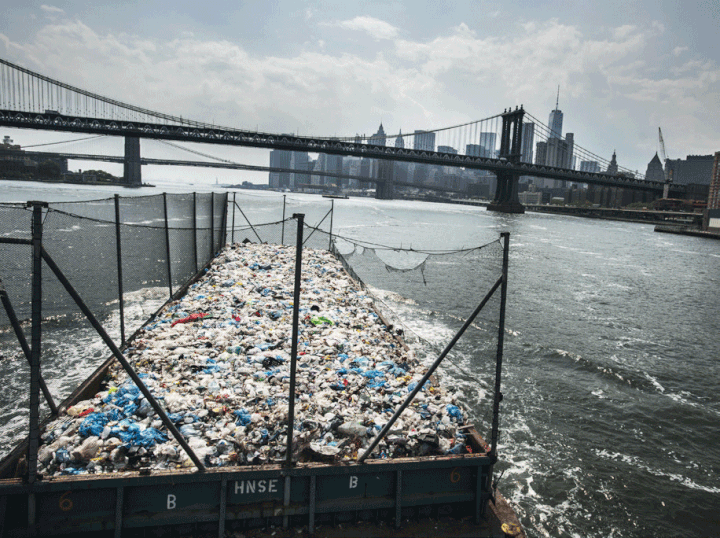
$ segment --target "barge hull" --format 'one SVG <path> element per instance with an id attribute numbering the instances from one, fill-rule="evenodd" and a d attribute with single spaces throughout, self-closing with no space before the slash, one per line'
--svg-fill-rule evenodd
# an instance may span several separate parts
<path id="1" fill-rule="evenodd" d="M 361 465 L 302 464 L 288 469 L 278 465 L 205 472 L 158 472 L 144 476 L 137 473 L 63 477 L 39 481 L 31 486 L 18 479 L 0 481 L 0 506 L 5 507 L 2 536 L 19 537 L 35 534 L 45 536 L 110 531 L 117 537 L 144 527 L 171 527 L 184 524 L 211 523 L 222 537 L 227 526 L 246 529 L 259 526 L 301 526 L 311 533 L 322 523 L 367 521 L 374 526 L 381 522 L 385 533 L 403 524 L 403 532 L 408 533 L 406 520 L 429 517 L 455 516 L 457 524 L 463 523 L 462 515 L 472 514 L 464 521 L 475 534 L 481 530 L 495 536 L 502 522 L 512 522 L 512 511 L 503 516 L 490 499 L 489 479 L 492 459 L 484 454 L 441 457 L 396 459 L 392 461 L 373 460 Z"/>

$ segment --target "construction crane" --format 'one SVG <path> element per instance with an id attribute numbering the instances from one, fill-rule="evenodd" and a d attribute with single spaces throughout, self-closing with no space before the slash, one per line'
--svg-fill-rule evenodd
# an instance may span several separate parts
<path id="1" fill-rule="evenodd" d="M 662 134 L 661 127 L 658 128 L 659 134 L 659 142 L 661 155 L 664 167 L 665 175 L 665 183 L 663 191 L 663 198 L 668 198 L 669 192 L 669 185 L 672 181 L 670 174 L 668 163 L 668 158 L 666 152 L 664 141 Z"/>
<path id="2" fill-rule="evenodd" d="M 664 164 L 668 159 L 662 134 L 661 128 L 660 127 L 658 128 L 659 134 L 659 142 L 661 154 L 662 159 Z"/>

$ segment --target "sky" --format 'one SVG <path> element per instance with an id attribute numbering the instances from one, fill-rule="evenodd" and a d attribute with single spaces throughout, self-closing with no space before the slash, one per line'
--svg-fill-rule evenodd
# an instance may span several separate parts
<path id="1" fill-rule="evenodd" d="M 5 0 L 0 8 L 0 57 L 64 82 L 118 100 L 166 113 L 245 129 L 316 136 L 348 136 L 374 133 L 381 121 L 387 133 L 437 128 L 481 119 L 522 104 L 529 113 L 546 123 L 560 86 L 559 108 L 564 114 L 563 132 L 574 132 L 576 144 L 609 159 L 615 149 L 620 165 L 643 173 L 658 148 L 658 127 L 662 127 L 668 158 L 720 152 L 720 45 L 720 8 L 716 1 L 501 1 L 470 0 L 442 1 L 208 0 L 202 2 L 146 0 L 117 2 Z M 201 147 L 203 151 L 251 164 L 268 164 L 267 151 Z M 21 145 L 54 140 L 68 135 L 6 130 Z M 250 180 L 266 181 L 267 173 Z M 214 169 L 206 174 L 226 176 Z"/>

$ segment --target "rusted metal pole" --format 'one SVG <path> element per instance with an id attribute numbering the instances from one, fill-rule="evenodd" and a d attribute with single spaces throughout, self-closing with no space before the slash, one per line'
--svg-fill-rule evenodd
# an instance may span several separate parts
<path id="1" fill-rule="evenodd" d="M 334 200 L 331 200 L 331 205 L 330 224 L 329 241 L 328 250 L 331 251 L 332 249 L 332 232 L 333 228 L 334 206 Z"/>
<path id="2" fill-rule="evenodd" d="M 196 194 L 197 193 L 193 192 L 193 229 L 194 233 L 193 238 L 193 252 L 196 274 L 199 270 L 198 262 L 197 243 L 197 209 Z"/>
<path id="3" fill-rule="evenodd" d="M 281 245 L 284 245 L 285 220 L 286 208 L 286 195 L 283 195 L 283 203 L 282 222 L 281 243 Z"/>
<path id="4" fill-rule="evenodd" d="M 293 214 L 293 218 L 297 220 L 296 262 L 295 267 L 295 277 L 293 311 L 293 326 L 291 352 L 291 361 L 288 414 L 288 425 L 286 459 L 286 465 L 290 466 L 293 464 L 292 457 L 294 422 L 295 396 L 296 372 L 297 354 L 299 334 L 299 311 L 301 278 L 304 214 Z"/>
<path id="5" fill-rule="evenodd" d="M 227 230 L 227 216 L 229 197 L 229 193 L 226 192 L 224 195 L 224 199 L 222 215 L 222 223 L 220 229 L 220 239 L 218 247 L 221 251 L 225 246 L 226 242 Z"/>
<path id="6" fill-rule="evenodd" d="M 503 249 L 503 258 L 501 296 L 498 335 L 495 383 L 494 392 L 493 415 L 491 438 L 491 448 L 489 454 L 492 458 L 497 458 L 497 444 L 499 428 L 499 407 L 503 397 L 501 390 L 501 379 L 504 339 L 508 273 L 509 259 L 509 233 L 505 232 L 501 234 L 504 242 Z"/>
<path id="7" fill-rule="evenodd" d="M 235 216 L 236 210 L 235 212 L 236 200 L 236 192 L 233 192 L 233 205 L 232 222 L 231 241 L 234 245 L 234 240 L 235 220 Z"/>
<path id="8" fill-rule="evenodd" d="M 116 247 L 117 263 L 118 285 L 119 310 L 121 337 L 121 344 L 125 345 L 124 301 L 122 266 L 121 241 L 121 227 L 119 201 L 119 194 L 114 194 L 115 210 L 116 232 Z"/>
<path id="9" fill-rule="evenodd" d="M 173 294 L 172 285 L 171 262 L 170 251 L 169 228 L 168 217 L 167 202 L 167 198 L 166 193 L 163 193 L 164 219 L 165 231 L 166 249 L 167 269 L 168 283 L 170 298 L 172 298 Z"/>
<path id="10" fill-rule="evenodd" d="M 28 463 L 27 482 L 32 485 L 37 479 L 37 463 L 39 444 L 39 408 L 41 344 L 42 304 L 42 276 L 41 272 L 42 264 L 43 209 L 48 207 L 47 203 L 41 202 L 30 202 L 33 210 L 32 230 L 33 252 L 32 281 L 32 324 L 30 374 L 30 396 L 29 435 L 27 463 Z"/>
<path id="11" fill-rule="evenodd" d="M 210 251 L 208 261 L 213 259 L 215 255 L 215 244 L 214 215 L 214 198 L 215 193 L 211 191 L 210 210 Z"/>

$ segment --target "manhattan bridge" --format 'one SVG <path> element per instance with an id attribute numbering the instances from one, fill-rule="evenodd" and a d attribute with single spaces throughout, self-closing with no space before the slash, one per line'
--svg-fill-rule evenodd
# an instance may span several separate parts
<path id="1" fill-rule="evenodd" d="M 395 145 L 387 145 L 376 137 L 320 137 L 270 133 L 226 127 L 150 110 L 99 95 L 50 78 L 0 58 L 0 126 L 24 129 L 60 131 L 124 139 L 124 155 L 110 155 L 106 153 L 25 152 L 29 156 L 49 156 L 120 163 L 124 165 L 124 180 L 130 187 L 142 184 L 141 165 L 161 164 L 254 170 L 349 179 L 376 184 L 376 198 L 391 199 L 396 187 L 411 187 L 449 191 L 454 189 L 408 181 L 402 177 L 395 177 L 396 163 L 420 164 L 480 171 L 485 175 L 491 174 L 498 180 L 494 198 L 488 209 L 497 211 L 519 213 L 525 210 L 518 200 L 518 183 L 521 176 L 641 191 L 651 199 L 662 195 L 666 183 L 647 180 L 639 174 L 622 168 L 612 172 L 574 170 L 573 160 L 584 160 L 596 163 L 596 170 L 607 169 L 608 161 L 574 143 L 571 156 L 562 167 L 529 162 L 527 145 L 550 141 L 555 135 L 550 128 L 519 106 L 482 119 L 457 125 L 387 136 Z M 329 156 L 350 156 L 373 160 L 375 173 L 371 177 L 280 167 L 258 167 L 219 158 L 204 152 L 185 150 L 197 156 L 191 160 L 141 158 L 140 140 L 181 148 L 173 142 L 195 142 L 319 154 Z M 526 134 L 530 125 L 532 133 L 529 144 Z M 683 186 L 673 186 L 673 191 L 678 191 Z M 1 159 L 9 152 L 2 150 Z"/>

